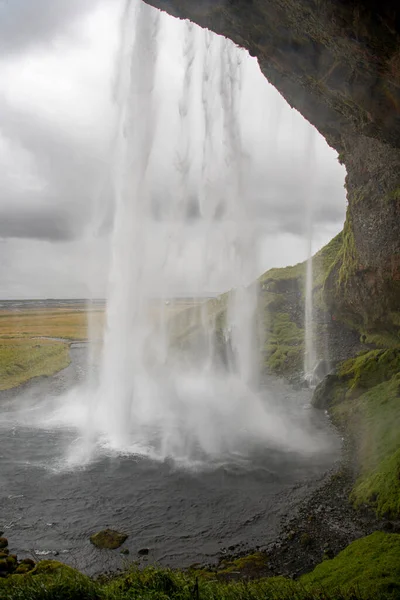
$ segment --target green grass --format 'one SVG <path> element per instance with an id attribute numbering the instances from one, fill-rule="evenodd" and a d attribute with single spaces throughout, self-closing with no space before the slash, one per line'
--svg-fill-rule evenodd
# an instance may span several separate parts
<path id="1" fill-rule="evenodd" d="M 330 411 L 335 421 L 348 432 L 354 448 L 354 455 L 359 473 L 351 495 L 352 502 L 357 506 L 367 504 L 374 508 L 378 516 L 400 517 L 400 349 L 367 351 L 366 352 L 341 364 L 337 371 L 337 377 L 329 391 Z"/>
<path id="2" fill-rule="evenodd" d="M 265 320 L 267 329 L 266 336 L 266 343 L 264 347 L 264 357 L 269 369 L 275 373 L 281 375 L 289 374 L 301 370 L 302 366 L 304 350 L 304 330 L 298 327 L 290 318 L 290 314 L 279 312 L 273 312 L 269 320 Z"/>
<path id="3" fill-rule="evenodd" d="M 324 561 L 309 574 L 305 575 L 298 581 L 292 581 L 281 577 L 247 580 L 226 581 L 224 575 L 231 574 L 238 568 L 244 574 L 249 560 L 258 560 L 256 555 L 239 559 L 228 564 L 220 574 L 210 572 L 204 576 L 195 573 L 151 567 L 141 570 L 132 564 L 126 572 L 113 578 L 104 577 L 95 582 L 72 568 L 53 561 L 42 561 L 27 575 L 14 575 L 0 581 L 0 600 L 17 600 L 192 600 L 197 598 L 193 588 L 198 580 L 198 599 L 203 600 L 393 600 L 400 594 L 400 535 L 378 532 L 354 542 L 333 559 Z"/>
<path id="4" fill-rule="evenodd" d="M 0 390 L 5 390 L 19 385 L 34 377 L 41 376 L 49 376 L 68 366 L 70 361 L 69 356 L 69 345 L 64 343 L 46 340 L 41 340 L 9 339 L 11 340 L 0 340 Z"/>
<path id="5" fill-rule="evenodd" d="M 400 594 L 400 535 L 377 532 L 354 542 L 333 559 L 325 561 L 316 567 L 313 572 L 302 577 L 300 582 L 305 586 L 309 586 L 316 590 L 331 593 L 336 589 L 340 590 L 344 595 L 351 597 L 352 591 L 358 597 L 371 599 L 392 598 L 399 598 Z"/>

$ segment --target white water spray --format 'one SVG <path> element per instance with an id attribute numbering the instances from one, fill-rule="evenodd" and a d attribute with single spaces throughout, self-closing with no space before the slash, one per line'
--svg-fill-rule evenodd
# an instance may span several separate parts
<path id="1" fill-rule="evenodd" d="M 124 17 L 116 92 L 118 111 L 115 157 L 113 172 L 115 207 L 106 327 L 98 384 L 91 386 L 85 407 L 74 408 L 79 392 L 72 393 L 62 409 L 84 424 L 86 446 L 72 458 L 78 460 L 98 445 L 113 450 L 192 464 L 250 457 L 255 448 L 270 446 L 305 450 L 310 447 L 308 436 L 266 398 L 256 393 L 254 322 L 258 290 L 250 283 L 255 279 L 256 251 L 253 230 L 245 210 L 243 175 L 244 160 L 239 121 L 241 78 L 240 51 L 231 43 L 187 24 L 182 54 L 182 94 L 176 106 L 178 127 L 161 157 L 157 153 L 163 104 L 157 94 L 160 58 L 159 49 L 160 39 L 165 32 L 160 14 L 139 0 L 127 1 Z M 234 287 L 225 300 L 202 304 L 180 312 L 172 306 L 171 271 L 178 271 L 184 263 L 183 258 L 194 246 L 196 250 L 198 293 L 209 290 L 222 262 Z M 154 185 L 160 169 L 165 176 L 165 194 L 154 203 Z M 221 325 L 229 348 L 227 361 L 217 359 L 217 348 L 221 335 Z M 184 352 L 178 351 L 181 337 L 184 342 Z M 55 418 L 63 420 L 60 412 Z"/>
<path id="2" fill-rule="evenodd" d="M 313 187 L 310 183 L 306 188 L 306 214 L 305 212 L 306 226 L 307 256 L 306 265 L 305 300 L 305 343 L 304 366 L 304 376 L 306 381 L 311 385 L 313 384 L 313 372 L 316 365 L 316 355 L 314 337 L 313 298 L 313 251 L 312 247 L 313 241 L 313 218 L 314 216 Z M 312 165 L 314 158 L 315 134 L 314 130 L 310 128 L 307 142 L 306 155 Z"/>

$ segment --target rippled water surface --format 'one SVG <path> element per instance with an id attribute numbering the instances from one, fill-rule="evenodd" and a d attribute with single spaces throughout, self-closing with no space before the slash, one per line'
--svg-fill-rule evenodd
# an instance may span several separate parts
<path id="1" fill-rule="evenodd" d="M 59 558 L 76 565 L 90 573 L 122 567 L 123 559 L 118 551 L 98 551 L 89 542 L 89 536 L 101 528 L 112 527 L 130 534 L 125 545 L 134 559 L 139 548 L 150 548 L 149 561 L 157 561 L 173 566 L 183 566 L 213 560 L 223 549 L 236 544 L 247 547 L 266 544 L 276 534 L 280 516 L 307 493 L 338 456 L 339 444 L 325 416 L 307 407 L 308 391 L 296 392 L 279 383 L 268 382 L 269 394 L 316 445 L 321 441 L 321 450 L 304 454 L 275 447 L 253 448 L 245 455 L 224 457 L 212 463 L 182 467 L 169 460 L 155 461 L 146 456 L 118 453 L 108 448 L 101 448 L 87 464 L 81 465 L 76 460 L 73 467 L 66 459 L 80 442 L 81 433 L 76 428 L 37 424 L 37 411 L 52 406 L 47 400 L 61 395 L 84 378 L 85 351 L 81 344 L 71 349 L 72 365 L 54 377 L 35 381 L 19 389 L 0 394 L 0 427 L 0 502 L 1 506 L 0 527 L 9 539 L 11 549 L 22 554 L 33 550 L 36 554 L 59 553 Z"/>

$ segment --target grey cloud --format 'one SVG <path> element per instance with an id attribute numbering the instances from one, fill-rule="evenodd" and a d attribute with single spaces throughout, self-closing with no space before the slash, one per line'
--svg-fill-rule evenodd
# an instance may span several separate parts
<path id="1" fill-rule="evenodd" d="M 12 140 L 17 140 L 34 158 L 37 172 L 46 184 L 44 190 L 9 190 L 3 191 L 0 206 L 0 235 L 7 237 L 26 237 L 53 240 L 64 240 L 78 238 L 91 220 L 94 199 L 101 193 L 107 193 L 108 180 L 106 176 L 105 157 L 101 150 L 86 146 L 39 119 L 15 110 L 0 100 L 0 133 Z M 110 221 L 110 215 L 106 213 L 104 219 Z M 99 223 L 99 227 L 105 227 L 104 223 Z"/>
<path id="2" fill-rule="evenodd" d="M 4 238 L 10 237 L 23 238 L 33 238 L 56 241 L 66 241 L 75 237 L 75 225 L 70 216 L 63 214 L 56 210 L 50 214 L 42 209 L 37 208 L 34 210 L 26 210 L 22 212 L 5 211 L 0 214 L 0 235 Z"/>
<path id="3" fill-rule="evenodd" d="M 270 223 L 269 230 L 274 231 L 284 232 L 300 235 L 305 234 L 305 208 L 308 200 L 307 196 L 312 194 L 313 210 L 313 218 L 316 227 L 332 224 L 340 224 L 344 222 L 345 202 L 345 194 L 342 181 L 335 170 L 330 169 L 323 173 L 313 181 L 305 181 L 305 174 L 310 177 L 309 171 L 305 168 L 293 168 L 288 160 L 284 157 L 275 157 L 273 163 L 264 170 L 260 167 L 251 173 L 246 200 L 248 217 L 255 219 L 259 218 Z"/>
<path id="4" fill-rule="evenodd" d="M 48 41 L 56 34 L 67 29 L 74 20 L 93 9 L 102 0 L 1 0 L 0 5 L 0 51 L 2 58 L 6 54 L 20 51 L 31 45 Z"/>

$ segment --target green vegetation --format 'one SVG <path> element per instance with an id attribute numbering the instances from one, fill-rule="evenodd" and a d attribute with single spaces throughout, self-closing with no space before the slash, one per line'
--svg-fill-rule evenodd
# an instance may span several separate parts
<path id="1" fill-rule="evenodd" d="M 317 252 L 313 258 L 313 294 L 314 304 L 321 310 L 326 310 L 326 305 L 324 297 L 325 285 L 327 279 L 342 250 L 344 233 L 343 231 L 338 234 L 325 246 L 321 250 Z"/>
<path id="2" fill-rule="evenodd" d="M 324 389 L 333 419 L 348 432 L 354 448 L 359 474 L 350 498 L 357 507 L 365 503 L 373 507 L 379 516 L 400 517 L 400 349 L 382 350 L 366 352 L 341 364 L 328 390 Z"/>
<path id="3" fill-rule="evenodd" d="M 201 575 L 197 572 L 186 572 L 150 567 L 141 570 L 132 564 L 125 573 L 111 578 L 104 577 L 98 581 L 94 581 L 71 568 L 55 561 L 43 561 L 27 574 L 14 575 L 0 580 L 0 598 L 10 600 L 189 600 L 196 598 L 203 600 L 387 600 L 397 598 L 400 591 L 400 535 L 378 532 L 354 542 L 332 560 L 326 560 L 315 568 L 313 572 L 302 577 L 297 582 L 278 577 L 253 580 L 245 579 L 227 581 L 226 576 L 239 571 L 244 575 L 249 564 L 265 563 L 266 558 L 258 554 L 228 563 L 222 571 Z"/>
<path id="4" fill-rule="evenodd" d="M 263 317 L 263 329 L 266 333 L 263 355 L 263 364 L 264 368 L 276 374 L 290 376 L 302 370 L 304 347 L 304 334 L 303 323 L 306 263 L 304 262 L 296 265 L 279 269 L 271 269 L 259 278 L 261 302 L 260 306 Z M 341 232 L 313 256 L 313 295 L 314 305 L 322 312 L 327 310 L 323 297 L 325 282 L 342 249 L 343 243 L 343 232 Z M 316 335 L 323 333 L 316 330 Z"/>
<path id="5" fill-rule="evenodd" d="M 299 327 L 290 319 L 290 314 L 278 312 L 273 314 L 269 323 L 267 322 L 267 331 L 266 335 L 267 341 L 264 350 L 267 359 L 267 363 L 270 370 L 277 374 L 282 375 L 295 372 L 301 370 L 302 366 L 304 350 L 304 330 Z"/>
<path id="6" fill-rule="evenodd" d="M 303 585 L 329 592 L 339 588 L 346 597 L 355 592 L 355 597 L 374 599 L 387 598 L 398 598 L 400 594 L 400 535 L 376 532 L 371 535 L 353 542 L 335 558 L 331 560 L 326 560 L 316 567 L 313 572 L 302 577 L 301 581 Z"/>
<path id="7" fill-rule="evenodd" d="M 49 376 L 62 369 L 68 366 L 70 361 L 69 356 L 69 345 L 61 342 L 45 340 L 37 340 L 11 339 L 9 340 L 0 340 L 0 390 L 9 389 L 25 382 L 34 377 L 41 376 Z"/>

